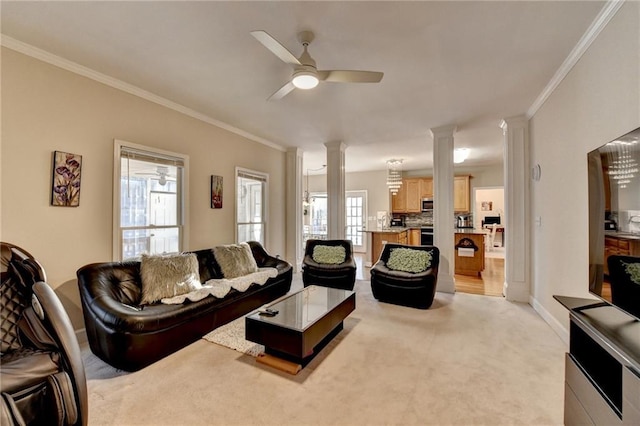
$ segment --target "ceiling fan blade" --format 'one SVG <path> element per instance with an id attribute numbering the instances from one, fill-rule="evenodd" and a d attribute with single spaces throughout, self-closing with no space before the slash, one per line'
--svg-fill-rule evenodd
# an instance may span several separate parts
<path id="1" fill-rule="evenodd" d="M 353 83 L 377 83 L 382 80 L 384 73 L 380 72 L 347 70 L 326 70 L 317 72 L 320 80 L 330 82 Z"/>
<path id="2" fill-rule="evenodd" d="M 267 101 L 271 101 L 278 100 L 282 98 L 295 89 L 295 87 L 291 81 L 289 81 L 277 91 L 268 98 Z"/>
<path id="3" fill-rule="evenodd" d="M 298 59 L 287 49 L 279 42 L 265 31 L 261 30 L 251 31 L 251 35 L 252 35 L 269 50 L 273 53 L 284 62 L 293 65 L 302 65 Z"/>

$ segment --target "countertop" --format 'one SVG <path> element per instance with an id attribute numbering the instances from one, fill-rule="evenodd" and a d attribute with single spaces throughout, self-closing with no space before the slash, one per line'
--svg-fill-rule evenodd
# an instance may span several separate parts
<path id="1" fill-rule="evenodd" d="M 397 227 L 383 228 L 377 229 L 379 228 L 368 229 L 363 232 L 376 233 L 400 233 L 405 231 L 414 230 L 419 230 L 423 227 L 417 226 L 410 226 L 408 227 Z M 477 234 L 484 234 L 488 233 L 486 231 L 478 230 L 467 228 L 454 228 L 454 233 Z"/>
<path id="2" fill-rule="evenodd" d="M 401 227 L 391 227 L 387 228 L 380 228 L 368 229 L 363 232 L 376 233 L 399 233 L 407 231 L 411 229 L 419 229 L 421 228 Z"/>
<path id="3" fill-rule="evenodd" d="M 618 238 L 621 239 L 636 240 L 640 240 L 640 234 L 636 234 L 628 232 L 612 231 L 605 231 L 605 236 L 610 237 Z"/>
<path id="4" fill-rule="evenodd" d="M 473 229 L 474 228 L 455 228 L 455 233 L 458 234 L 479 234 L 486 235 L 487 233 L 486 231 Z"/>

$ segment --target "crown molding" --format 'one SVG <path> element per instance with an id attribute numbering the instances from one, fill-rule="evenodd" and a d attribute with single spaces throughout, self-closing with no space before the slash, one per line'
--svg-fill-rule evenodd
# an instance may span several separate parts
<path id="1" fill-rule="evenodd" d="M 549 97 L 576 64 L 604 28 L 617 12 L 626 0 L 610 0 L 604 6 L 585 33 L 556 72 L 547 85 L 527 111 L 526 114 L 527 119 L 530 119 L 546 101 Z"/>
<path id="2" fill-rule="evenodd" d="M 162 97 L 118 79 L 109 76 L 36 47 L 15 39 L 5 34 L 1 34 L 0 44 L 5 47 L 63 69 L 149 101 L 209 124 L 223 129 L 248 139 L 270 147 L 285 153 L 286 149 L 280 145 L 213 118 L 180 104 Z"/>

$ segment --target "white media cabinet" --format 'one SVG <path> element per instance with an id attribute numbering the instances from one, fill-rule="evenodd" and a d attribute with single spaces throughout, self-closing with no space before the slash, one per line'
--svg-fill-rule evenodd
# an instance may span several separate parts
<path id="1" fill-rule="evenodd" d="M 565 425 L 640 425 L 640 321 L 613 306 L 594 300 L 560 296 L 553 297 L 570 311 L 570 349 L 566 355 L 565 380 L 565 402 L 564 421 Z"/>

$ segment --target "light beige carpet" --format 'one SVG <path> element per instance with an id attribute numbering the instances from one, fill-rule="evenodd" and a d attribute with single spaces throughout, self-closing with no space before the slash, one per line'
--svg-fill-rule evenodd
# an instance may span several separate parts
<path id="1" fill-rule="evenodd" d="M 345 330 L 295 377 L 257 363 L 253 357 L 201 340 L 136 373 L 118 372 L 105 364 L 84 348 L 89 390 L 90 425 L 380 425 L 384 424 L 421 425 L 558 425 L 562 424 L 565 345 L 529 305 L 509 303 L 505 299 L 458 293 L 454 295 L 438 293 L 432 309 L 419 310 L 377 302 L 372 296 L 368 281 L 357 281 L 357 308 L 345 321 Z M 294 288 L 301 288 L 300 277 L 296 275 Z"/>
<path id="2" fill-rule="evenodd" d="M 245 338 L 245 317 L 240 318 L 222 326 L 203 336 L 203 339 L 209 342 L 214 343 L 233 350 L 255 357 L 264 352 L 264 346 L 247 340 Z"/>

